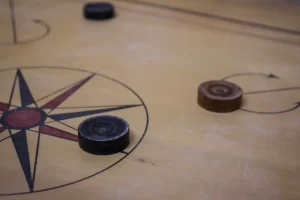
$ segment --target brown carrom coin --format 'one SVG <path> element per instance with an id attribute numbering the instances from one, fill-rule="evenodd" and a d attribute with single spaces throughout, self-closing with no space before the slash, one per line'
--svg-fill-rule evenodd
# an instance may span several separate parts
<path id="1" fill-rule="evenodd" d="M 222 113 L 227 112 L 232 112 L 240 108 L 242 103 L 242 98 L 243 92 L 241 88 L 237 85 L 231 82 L 226 81 L 222 80 L 213 80 L 211 81 L 207 81 L 200 84 L 198 88 L 198 104 L 203 108 L 210 111 Z"/>

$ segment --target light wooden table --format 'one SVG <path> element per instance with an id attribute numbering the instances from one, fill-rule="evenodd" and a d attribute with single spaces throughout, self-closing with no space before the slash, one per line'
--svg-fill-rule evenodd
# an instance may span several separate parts
<path id="1" fill-rule="evenodd" d="M 103 22 L 90 22 L 82 18 L 83 0 L 36 0 L 16 1 L 0 0 L 0 86 L 0 109 L 2 113 L 0 132 L 0 200 L 36 199 L 109 200 L 125 199 L 150 200 L 156 199 L 235 200 L 300 200 L 300 111 L 296 103 L 300 101 L 300 5 L 295 1 L 266 1 L 234 0 L 230 1 L 216 0 L 207 1 L 185 0 L 111 1 L 116 7 L 117 18 Z M 107 156 L 92 156 L 80 150 L 76 141 L 77 127 L 82 120 L 100 114 L 117 115 L 127 120 L 131 127 L 131 144 L 123 153 Z M 237 75 L 227 79 L 243 87 L 243 92 L 261 91 L 265 92 L 244 95 L 243 110 L 225 114 L 212 113 L 197 106 L 197 87 L 203 81 L 221 79 L 231 75 Z M 126 109 L 119 106 L 138 105 Z M 112 112 L 100 112 L 111 107 Z M 270 72 L 280 78 L 269 77 Z"/>

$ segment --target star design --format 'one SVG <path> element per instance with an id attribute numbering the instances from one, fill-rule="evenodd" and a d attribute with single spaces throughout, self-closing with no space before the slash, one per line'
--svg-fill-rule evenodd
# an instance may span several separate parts
<path id="1" fill-rule="evenodd" d="M 2 114 L 0 121 L 1 124 L 0 129 L 0 135 L 3 131 L 8 130 L 9 136 L 1 140 L 0 142 L 10 138 L 13 144 L 21 166 L 29 188 L 30 192 L 34 192 L 34 186 L 38 159 L 40 140 L 41 133 L 42 134 L 70 141 L 74 141 L 77 142 L 77 135 L 68 132 L 46 124 L 54 121 L 76 130 L 78 129 L 61 122 L 64 120 L 104 113 L 119 110 L 142 106 L 140 104 L 105 106 L 97 106 L 92 110 L 88 109 L 80 112 L 70 112 L 55 114 L 51 114 L 52 111 L 56 109 L 91 79 L 96 75 L 92 74 L 70 85 L 61 88 L 37 100 L 35 100 L 25 79 L 20 69 L 17 69 L 15 75 L 8 103 L 0 102 L 0 114 Z M 36 145 L 36 149 L 34 166 L 31 166 L 27 140 L 27 134 L 33 134 L 31 129 L 37 127 L 38 127 L 38 139 Z M 15 93 L 16 83 L 19 86 L 20 106 L 11 104 L 13 96 Z M 43 105 L 39 107 L 36 102 L 52 96 L 54 96 L 54 98 L 50 100 Z M 86 107 L 72 107 L 75 108 L 88 108 Z M 50 118 L 52 121 L 45 121 Z M 16 131 L 14 134 L 12 130 Z"/>

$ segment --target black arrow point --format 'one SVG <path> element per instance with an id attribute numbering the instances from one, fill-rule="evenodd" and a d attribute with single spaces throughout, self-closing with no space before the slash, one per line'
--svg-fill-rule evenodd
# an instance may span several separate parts
<path id="1" fill-rule="evenodd" d="M 26 132 L 25 130 L 22 130 L 17 133 L 13 134 L 12 134 L 10 130 L 10 135 L 12 140 L 17 154 L 22 168 L 24 174 L 29 188 L 31 193 L 33 190 L 33 183 L 31 173 L 30 158 L 28 148 Z"/>
<path id="2" fill-rule="evenodd" d="M 35 102 L 31 92 L 25 79 L 20 69 L 19 70 L 18 68 L 17 73 L 19 84 L 19 89 L 21 101 L 21 106 L 24 107 L 25 107 Z"/>

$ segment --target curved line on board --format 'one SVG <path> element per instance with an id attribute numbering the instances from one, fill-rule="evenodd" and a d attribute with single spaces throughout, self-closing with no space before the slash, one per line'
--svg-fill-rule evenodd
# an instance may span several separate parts
<path id="1" fill-rule="evenodd" d="M 30 39 L 23 41 L 17 41 L 17 44 L 24 44 L 36 41 L 42 39 L 48 35 L 49 35 L 50 31 L 51 31 L 51 27 L 45 22 L 39 19 L 35 19 L 34 18 L 33 23 L 38 24 L 44 27 L 45 28 L 45 32 L 39 36 L 35 38 Z"/>
<path id="2" fill-rule="evenodd" d="M 242 76 L 261 76 L 267 78 L 279 78 L 279 77 L 271 73 L 270 74 L 260 73 L 237 73 L 239 74 L 234 74 L 227 76 L 221 79 L 224 80 L 235 77 Z"/>
<path id="3" fill-rule="evenodd" d="M 248 92 L 244 93 L 244 95 L 255 94 L 264 93 L 277 92 L 286 91 L 295 90 L 299 90 L 300 88 L 300 87 L 292 87 L 288 88 L 284 88 L 274 89 L 269 90 L 257 91 Z"/>
<path id="4" fill-rule="evenodd" d="M 44 27 L 45 28 L 45 32 L 39 36 L 34 38 L 28 39 L 23 41 L 11 42 L 1 42 L 0 45 L 10 45 L 25 44 L 36 41 L 42 39 L 47 36 L 48 36 L 51 30 L 51 28 L 47 23 L 42 20 L 38 19 L 34 19 L 33 22 L 33 23 L 38 24 Z"/>
<path id="5" fill-rule="evenodd" d="M 258 114 L 280 114 L 288 112 L 295 110 L 300 107 L 300 102 L 299 102 L 295 104 L 297 105 L 292 108 L 286 110 L 278 111 L 268 112 L 254 111 L 246 109 L 241 108 L 240 110 L 247 112 Z"/>

